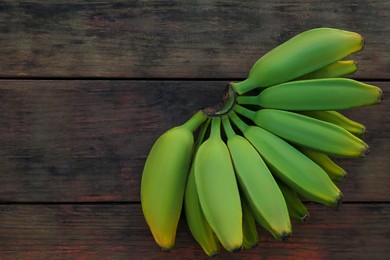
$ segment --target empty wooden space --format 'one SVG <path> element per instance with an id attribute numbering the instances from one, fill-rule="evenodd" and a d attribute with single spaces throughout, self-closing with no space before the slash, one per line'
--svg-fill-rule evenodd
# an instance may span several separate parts
<path id="1" fill-rule="evenodd" d="M 245 79 L 253 63 L 266 52 L 306 29 L 317 27 L 334 27 L 358 32 L 366 38 L 364 50 L 353 55 L 360 68 L 351 77 L 379 87 L 384 91 L 384 101 L 378 105 L 347 110 L 345 114 L 367 126 L 368 132 L 363 139 L 370 145 L 370 154 L 364 159 L 335 159 L 349 173 L 345 181 L 338 184 L 344 195 L 344 201 L 340 208 L 335 209 L 305 201 L 312 218 L 306 223 L 293 223 L 293 234 L 289 241 L 283 243 L 274 240 L 269 233 L 259 227 L 260 242 L 256 248 L 235 253 L 222 252 L 218 259 L 383 259 L 390 257 L 389 149 L 390 43 L 390 3 L 377 1 L 283 1 L 162 1 L 36 1 L 0 1 L 0 259 L 208 259 L 191 235 L 183 217 L 180 221 L 176 245 L 172 251 L 164 252 L 156 245 L 142 215 L 139 192 L 142 169 L 150 148 L 158 136 L 168 129 L 182 123 L 198 110 L 219 102 L 228 81 Z"/>

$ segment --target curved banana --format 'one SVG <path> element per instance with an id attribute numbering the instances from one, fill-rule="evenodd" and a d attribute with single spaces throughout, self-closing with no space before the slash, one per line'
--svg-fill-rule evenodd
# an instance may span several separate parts
<path id="1" fill-rule="evenodd" d="M 280 181 L 277 181 L 278 185 L 284 196 L 290 216 L 300 222 L 304 222 L 308 220 L 310 217 L 310 215 L 307 209 L 304 205 L 295 191 Z"/>
<path id="2" fill-rule="evenodd" d="M 378 104 L 382 98 L 382 92 L 380 88 L 351 79 L 345 78 L 326 78 L 324 79 L 317 79 L 293 81 L 270 87 L 266 89 L 256 96 L 238 96 L 236 101 L 240 104 L 256 105 L 265 108 L 272 108 L 276 109 L 300 111 L 305 110 L 340 110 L 369 105 Z"/>
<path id="3" fill-rule="evenodd" d="M 194 140 L 193 133 L 198 127 L 207 118 L 203 113 L 199 111 L 183 125 L 175 127 L 167 131 L 159 137 L 152 147 L 146 160 L 142 176 L 140 196 L 143 213 L 147 223 L 157 244 L 164 250 L 169 250 L 174 246 L 177 227 L 182 207 L 184 192 L 193 150 Z"/>
<path id="4" fill-rule="evenodd" d="M 233 82 L 232 84 L 239 96 L 254 89 L 267 87 L 279 84 L 297 78 L 335 62 L 349 55 L 362 49 L 364 42 L 362 36 L 356 33 L 348 31 L 331 28 L 315 28 L 301 33 L 295 36 L 284 43 L 273 49 L 256 61 L 250 71 L 247 79 L 241 82 Z"/>
<path id="5" fill-rule="evenodd" d="M 194 168 L 194 163 L 192 163 L 189 175 L 187 180 L 184 198 L 184 209 L 186 220 L 192 235 L 202 248 L 208 256 L 214 256 L 220 254 L 220 245 L 218 240 L 204 216 L 201 207 L 199 200 L 195 181 Z M 206 132 L 209 124 L 209 119 L 203 126 L 198 136 L 196 143 L 195 142 L 194 157 L 195 157 L 198 148 L 203 141 Z"/>
<path id="6" fill-rule="evenodd" d="M 242 214 L 240 196 L 233 166 L 230 156 L 228 148 L 221 138 L 221 119 L 218 117 L 212 118 L 211 132 L 209 137 L 199 148 L 195 158 L 195 180 L 199 199 L 204 216 L 225 249 L 232 252 L 240 250 L 243 242 L 242 219 Z"/>
<path id="7" fill-rule="evenodd" d="M 346 174 L 347 174 L 345 170 L 338 165 L 327 155 L 318 151 L 304 147 L 298 147 L 299 150 L 308 157 L 324 169 L 325 171 L 333 181 L 343 181 L 345 178 Z"/>
<path id="8" fill-rule="evenodd" d="M 339 112 L 335 111 L 301 111 L 298 113 L 308 116 L 334 124 L 344 128 L 345 129 L 353 134 L 357 136 L 363 136 L 366 132 L 366 127 L 362 124 L 358 122 L 352 120 L 345 116 Z"/>
<path id="9" fill-rule="evenodd" d="M 317 70 L 293 80 L 319 79 L 317 78 L 335 78 L 350 75 L 356 72 L 358 67 L 356 61 L 352 60 L 340 60 L 326 66 Z"/>
<path id="10" fill-rule="evenodd" d="M 242 218 L 243 224 L 242 222 L 243 228 L 243 248 L 247 249 L 254 248 L 256 247 L 259 241 L 259 238 L 256 225 L 255 219 L 252 213 L 250 208 L 247 204 L 243 198 L 241 198 L 242 212 L 243 216 Z"/>
<path id="11" fill-rule="evenodd" d="M 223 119 L 223 124 L 227 138 L 227 143 L 235 170 L 240 189 L 252 211 L 257 222 L 270 232 L 277 240 L 287 240 L 291 233 L 291 226 L 288 211 L 282 194 L 274 178 L 268 168 L 259 154 L 249 141 L 243 137 L 235 133 L 230 124 L 228 116 Z"/>
<path id="12" fill-rule="evenodd" d="M 240 119 L 236 113 L 232 111 L 229 116 L 237 127 L 242 131 L 244 135 L 252 144 L 260 154 L 267 164 L 273 171 L 273 173 L 282 181 L 302 196 L 312 201 L 331 206 L 338 206 L 342 200 L 342 194 L 323 169 L 291 145 L 282 139 L 268 131 L 260 127 L 254 126 L 250 126 Z"/>
<path id="13" fill-rule="evenodd" d="M 261 109 L 257 111 L 253 111 L 245 108 L 237 104 L 234 109 L 237 112 L 249 118 L 259 126 L 295 144 L 299 145 L 323 152 L 328 154 L 351 157 L 364 157 L 368 152 L 369 147 L 365 142 L 339 126 L 323 121 L 296 113 L 287 111 L 272 109 Z"/>

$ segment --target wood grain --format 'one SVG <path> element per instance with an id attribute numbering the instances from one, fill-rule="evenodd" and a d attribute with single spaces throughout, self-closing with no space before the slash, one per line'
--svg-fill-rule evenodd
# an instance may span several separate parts
<path id="1" fill-rule="evenodd" d="M 168 129 L 184 122 L 200 108 L 212 105 L 219 101 L 226 83 L 225 81 L 175 81 L 75 80 L 2 80 L 0 86 L 0 202 L 42 202 L 139 201 L 139 193 L 140 179 L 144 162 L 150 148 L 159 135 Z M 386 98 L 380 105 L 349 110 L 345 113 L 355 120 L 363 122 L 369 130 L 364 140 L 371 146 L 371 154 L 365 159 L 336 159 L 348 172 L 348 177 L 340 186 L 345 196 L 345 201 L 388 201 L 389 188 L 388 183 L 389 125 L 390 112 L 389 102 Z M 390 91 L 390 84 L 383 82 L 369 82 L 381 87 L 387 97 Z"/>
<path id="2" fill-rule="evenodd" d="M 164 252 L 156 245 L 144 220 L 139 204 L 85 205 L 68 205 L 0 205 L 0 252 L 3 259 L 128 259 L 136 256 L 140 259 L 209 259 L 191 236 L 183 218 L 179 225 L 175 248 L 169 252 Z M 390 226 L 388 220 L 390 216 L 390 207 L 386 204 L 379 204 L 371 205 L 361 204 L 343 205 L 338 211 L 316 204 L 308 204 L 312 217 L 309 222 L 301 224 L 293 223 L 293 236 L 285 243 L 276 241 L 264 230 L 259 228 L 260 236 L 260 242 L 256 248 L 235 253 L 222 252 L 216 259 L 294 259 L 300 259 L 305 258 L 318 259 L 384 259 L 390 252 L 388 241 Z"/>
<path id="3" fill-rule="evenodd" d="M 302 31 L 316 27 L 332 27 L 359 32 L 365 39 L 365 50 L 350 56 L 358 62 L 359 70 L 353 77 L 378 86 L 384 90 L 385 98 L 380 105 L 344 111 L 347 116 L 366 125 L 368 132 L 364 139 L 371 147 L 371 154 L 365 159 L 335 159 L 348 173 L 347 179 L 338 185 L 344 194 L 344 203 L 338 210 L 305 201 L 311 215 L 310 222 L 302 224 L 293 223 L 293 235 L 287 243 L 276 242 L 267 232 L 259 228 L 261 240 L 257 248 L 233 254 L 223 251 L 218 259 L 388 259 L 390 254 L 390 236 L 389 171 L 390 105 L 387 98 L 390 93 L 390 1 L 348 1 L 344 0 L 316 1 L 303 0 L 293 1 L 177 1 L 156 0 L 146 1 L 90 1 L 38 0 L 22 1 L 0 0 L 0 259 L 209 259 L 191 236 L 184 219 L 180 221 L 175 248 L 170 252 L 162 252 L 155 243 L 142 215 L 139 194 L 140 180 L 144 162 L 151 146 L 158 136 L 168 129 L 184 122 L 197 110 L 218 103 L 228 80 L 245 79 L 254 62 L 268 51 Z"/>
<path id="4" fill-rule="evenodd" d="M 255 61 L 268 51 L 302 31 L 316 27 L 333 27 L 360 32 L 365 37 L 366 43 L 364 51 L 353 56 L 358 62 L 360 67 L 356 77 L 374 79 L 389 79 L 390 59 L 388 48 L 390 44 L 390 25 L 389 21 L 390 5 L 389 1 L 357 1 L 335 0 L 318 2 L 305 0 L 291 2 L 270 0 L 264 1 L 168 1 L 164 0 L 144 1 L 66 1 L 59 0 L 47 1 L 14 1 L 6 0 L 0 2 L 0 77 L 83 77 L 160 78 L 192 78 L 221 79 L 244 78 Z"/>

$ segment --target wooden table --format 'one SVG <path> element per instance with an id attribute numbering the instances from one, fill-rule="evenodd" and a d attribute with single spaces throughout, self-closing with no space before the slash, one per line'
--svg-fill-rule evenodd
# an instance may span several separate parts
<path id="1" fill-rule="evenodd" d="M 382 87 L 386 99 L 379 105 L 346 111 L 346 115 L 367 125 L 368 132 L 364 139 L 371 147 L 371 154 L 366 159 L 341 159 L 337 160 L 349 173 L 347 179 L 339 185 L 345 196 L 344 204 L 337 210 L 313 203 L 305 203 L 311 213 L 311 220 L 305 224 L 293 223 L 293 237 L 285 243 L 275 241 L 268 233 L 259 228 L 261 240 L 257 248 L 232 254 L 223 251 L 217 259 L 379 259 L 384 259 L 390 256 L 389 147 L 390 45 L 390 4 L 386 1 L 295 1 L 194 1 L 184 4 L 179 1 L 41 1 L 0 1 L 0 259 L 208 259 L 191 236 L 184 219 L 180 222 L 175 249 L 170 252 L 162 252 L 153 240 L 142 215 L 139 197 L 140 179 L 145 159 L 153 142 L 166 130 L 183 122 L 199 109 L 219 102 L 227 82 L 245 78 L 252 64 L 266 52 L 300 32 L 309 28 L 325 26 L 360 32 L 366 39 L 365 50 L 352 56 L 358 61 L 359 69 L 353 78 Z"/>

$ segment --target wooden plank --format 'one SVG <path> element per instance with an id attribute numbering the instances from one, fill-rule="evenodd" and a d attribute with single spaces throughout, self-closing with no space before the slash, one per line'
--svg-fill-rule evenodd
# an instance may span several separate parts
<path id="1" fill-rule="evenodd" d="M 183 259 L 209 259 L 191 236 L 183 218 L 179 224 L 175 248 L 169 252 L 164 252 L 156 245 L 144 220 L 139 204 L 89 205 L 0 205 L 0 252 L 2 259 L 126 259 L 133 256 L 139 259 Z M 229 253 L 223 250 L 218 258 L 241 259 L 300 259 L 307 257 L 315 259 L 385 259 L 390 253 L 388 236 L 390 228 L 388 220 L 390 216 L 390 206 L 386 204 L 367 205 L 363 204 L 356 204 L 344 205 L 336 211 L 320 205 L 308 204 L 312 217 L 308 222 L 303 224 L 293 223 L 293 236 L 285 243 L 274 240 L 269 233 L 259 228 L 260 236 L 260 242 L 256 248 L 235 253 Z"/>
<path id="2" fill-rule="evenodd" d="M 225 82 L 217 81 L 103 81 L 2 80 L 0 86 L 0 201 L 22 201 L 61 202 L 90 201 L 139 201 L 139 187 L 143 164 L 151 146 L 158 136 L 168 129 L 183 122 L 194 112 L 203 107 L 212 105 L 219 101 Z M 340 185 L 347 201 L 388 201 L 389 188 L 388 184 L 389 124 L 389 101 L 385 99 L 380 105 L 348 111 L 351 117 L 366 124 L 369 131 L 365 139 L 371 146 L 371 154 L 365 159 L 338 159 L 338 161 L 349 173 L 347 180 Z M 386 97 L 389 93 L 390 83 L 371 82 L 383 88 Z"/>
<path id="3" fill-rule="evenodd" d="M 280 1 L 206 1 L 186 2 L 161 0 L 147 1 L 46 1 L 7 1 L 0 1 L 0 77 L 115 77 L 138 78 L 244 78 L 255 61 L 268 51 L 297 34 L 311 28 L 325 26 L 357 31 L 365 37 L 366 43 L 364 51 L 354 56 L 360 64 L 360 69 L 356 76 L 360 78 L 379 79 L 389 79 L 390 57 L 388 50 L 390 43 L 390 25 L 389 21 L 390 5 L 389 1 L 356 1 L 336 0 L 317 2 L 302 0 L 293 3 Z"/>

